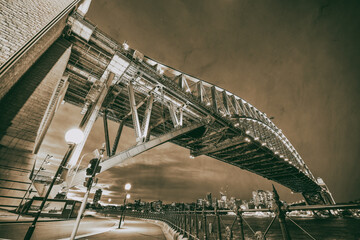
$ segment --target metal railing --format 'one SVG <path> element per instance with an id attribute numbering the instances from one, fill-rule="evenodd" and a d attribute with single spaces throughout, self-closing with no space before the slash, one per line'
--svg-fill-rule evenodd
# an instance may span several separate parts
<path id="1" fill-rule="evenodd" d="M 266 209 L 242 210 L 240 209 L 235 211 L 227 210 L 211 210 L 201 211 L 197 210 L 189 211 L 170 211 L 158 213 L 154 212 L 147 212 L 125 211 L 124 215 L 131 217 L 146 219 L 156 220 L 164 222 L 177 232 L 185 237 L 189 239 L 200 239 L 204 240 L 217 239 L 227 239 L 225 240 L 240 239 L 242 240 L 247 239 L 266 239 L 269 232 L 273 227 L 276 219 L 279 221 L 281 233 L 279 233 L 279 229 L 276 229 L 276 238 L 271 239 L 291 239 L 291 233 L 286 224 L 292 224 L 302 232 L 304 236 L 310 239 L 316 239 L 311 231 L 303 227 L 293 218 L 286 214 L 281 217 L 272 210 Z M 248 212 L 270 212 L 269 216 L 270 218 L 268 225 L 264 228 L 260 227 L 255 223 L 255 224 L 247 220 L 247 217 L 243 216 Z M 228 215 L 229 212 L 234 212 L 234 215 Z M 360 209 L 360 204 L 355 207 Z"/>
<path id="2" fill-rule="evenodd" d="M 293 219 L 288 213 L 292 211 L 304 210 L 307 211 L 318 211 L 327 212 L 338 209 L 360 209 L 360 204 L 333 205 L 301 206 L 285 206 L 280 200 L 274 188 L 274 196 L 273 207 L 269 209 L 248 209 L 244 210 L 238 207 L 233 210 L 219 210 L 216 205 L 215 210 L 205 210 L 204 205 L 202 210 L 198 209 L 176 211 L 154 212 L 128 211 L 123 212 L 126 216 L 138 218 L 156 220 L 164 222 L 185 238 L 192 239 L 210 240 L 214 239 L 218 240 L 227 239 L 225 240 L 239 239 L 243 240 L 248 239 L 266 239 L 270 229 L 272 233 L 271 239 L 282 239 L 287 240 L 291 239 L 291 233 L 297 236 L 300 231 L 303 235 L 300 238 L 317 239 L 312 234 Z M 262 212 L 271 218 L 264 219 L 265 224 L 259 226 L 256 222 L 259 218 L 254 221 L 244 216 L 251 212 L 256 213 Z M 100 211 L 103 213 L 115 213 L 112 211 Z M 273 224 L 277 218 L 279 225 Z M 286 225 L 293 224 L 291 227 Z"/>

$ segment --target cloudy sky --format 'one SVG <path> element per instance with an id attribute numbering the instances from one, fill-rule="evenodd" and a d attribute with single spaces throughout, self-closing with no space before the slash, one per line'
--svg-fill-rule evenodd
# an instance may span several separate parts
<path id="1" fill-rule="evenodd" d="M 360 174 L 358 162 L 360 158 L 360 111 L 358 105 L 360 101 L 360 30 L 360 1 L 278 1 L 223 0 L 191 1 L 160 0 L 152 1 L 143 0 L 129 1 L 93 0 L 87 16 L 100 29 L 121 43 L 126 40 L 130 46 L 161 62 L 224 88 L 245 99 L 262 111 L 275 118 L 274 123 L 279 127 L 292 143 L 316 177 L 322 177 L 332 192 L 336 201 L 341 202 L 360 198 Z M 218 197 L 219 191 L 227 191 L 228 195 L 243 199 L 249 199 L 254 189 L 271 189 L 272 182 L 248 172 L 204 156 L 190 159 L 188 150 L 168 143 L 134 158 L 123 168 L 116 167 L 99 175 L 101 186 L 107 190 L 103 199 L 112 198 L 114 203 L 121 203 L 123 196 L 123 185 L 127 182 L 133 183 L 132 199 L 175 201 L 194 201 L 209 192 Z M 65 151 L 64 133 L 69 127 L 78 125 L 81 118 L 80 109 L 64 103 L 56 116 L 41 150 L 42 154 L 51 153 L 61 158 Z M 83 154 L 98 148 L 104 140 L 102 119 L 98 119 L 85 147 Z M 120 141 L 120 148 L 124 149 L 134 144 L 134 132 L 130 129 L 125 129 Z M 300 195 L 292 193 L 287 189 L 277 185 L 281 198 L 289 201 L 301 199 Z M 116 132 L 117 123 L 110 123 L 112 141 Z M 88 155 L 84 161 L 89 161 Z"/>

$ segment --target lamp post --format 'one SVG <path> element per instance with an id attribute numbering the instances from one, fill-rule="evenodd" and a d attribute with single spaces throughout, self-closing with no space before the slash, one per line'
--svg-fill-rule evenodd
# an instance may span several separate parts
<path id="1" fill-rule="evenodd" d="M 75 128 L 68 130 L 65 135 L 65 140 L 68 144 L 69 145 L 68 149 L 53 178 L 39 208 L 32 223 L 28 229 L 28 230 L 24 238 L 24 240 L 30 240 L 33 233 L 35 229 L 37 221 L 40 216 L 41 212 L 43 209 L 52 189 L 52 188 L 56 181 L 58 177 L 62 172 L 62 171 L 68 160 L 76 144 L 78 144 L 83 141 L 84 136 L 83 132 L 79 129 Z"/>
<path id="2" fill-rule="evenodd" d="M 100 173 L 101 166 L 99 166 L 99 164 L 105 150 L 106 149 L 100 149 L 100 157 L 98 158 L 92 159 L 90 162 L 91 166 L 87 169 L 87 172 L 92 176 L 84 183 L 87 188 L 86 192 L 83 199 L 75 224 L 70 238 L 72 240 L 74 240 L 84 211 L 86 207 L 87 200 L 92 187 L 92 182 L 93 184 L 95 176 L 99 171 Z"/>
<path id="3" fill-rule="evenodd" d="M 126 199 L 130 199 L 130 194 L 127 193 L 127 190 L 128 192 L 131 188 L 131 184 L 130 183 L 126 183 L 124 188 L 126 192 L 124 199 L 123 206 L 124 204 L 122 212 L 120 216 L 119 224 L 118 229 L 122 228 L 121 227 L 122 220 L 123 222 L 125 218 L 124 213 L 126 205 Z"/>

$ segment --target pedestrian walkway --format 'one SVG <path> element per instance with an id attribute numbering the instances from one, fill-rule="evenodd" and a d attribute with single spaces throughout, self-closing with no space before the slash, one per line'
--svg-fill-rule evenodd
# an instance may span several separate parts
<path id="1" fill-rule="evenodd" d="M 141 240 L 154 239 L 167 240 L 161 228 L 156 225 L 143 220 L 137 219 L 131 219 L 129 218 L 125 220 L 124 226 L 122 225 L 121 229 L 114 228 L 108 231 L 103 233 L 90 236 L 85 236 L 78 239 L 94 239 L 92 240 L 99 239 L 105 239 L 109 240 L 113 239 L 132 240 Z"/>
<path id="2" fill-rule="evenodd" d="M 156 239 L 165 240 L 166 238 L 161 228 L 157 225 L 144 220 L 132 218 L 126 218 L 120 230 L 118 227 L 118 218 L 110 217 L 106 217 L 98 215 L 88 215 L 81 221 L 76 240 L 77 239 L 130 239 L 136 240 L 140 239 Z M 66 220 L 62 220 L 51 218 L 40 218 L 33 236 L 34 239 L 43 240 L 61 239 L 62 240 L 69 239 L 76 219 Z M 32 217 L 27 217 L 21 216 L 20 220 L 16 222 L 17 215 L 6 211 L 0 211 L 0 239 L 23 239 L 24 236 L 33 219 Z"/>

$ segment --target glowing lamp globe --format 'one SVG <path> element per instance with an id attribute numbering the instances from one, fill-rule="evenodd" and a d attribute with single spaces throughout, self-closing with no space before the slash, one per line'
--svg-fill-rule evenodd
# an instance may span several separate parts
<path id="1" fill-rule="evenodd" d="M 65 141 L 70 144 L 78 144 L 83 141 L 84 137 L 84 133 L 79 129 L 78 128 L 74 128 L 69 130 L 68 130 L 65 135 Z"/>
<path id="2" fill-rule="evenodd" d="M 127 194 L 126 197 L 128 199 L 130 199 L 130 194 Z"/>
<path id="3" fill-rule="evenodd" d="M 131 189 L 131 185 L 132 184 L 128 183 L 126 184 L 125 185 L 125 190 L 130 190 Z"/>

